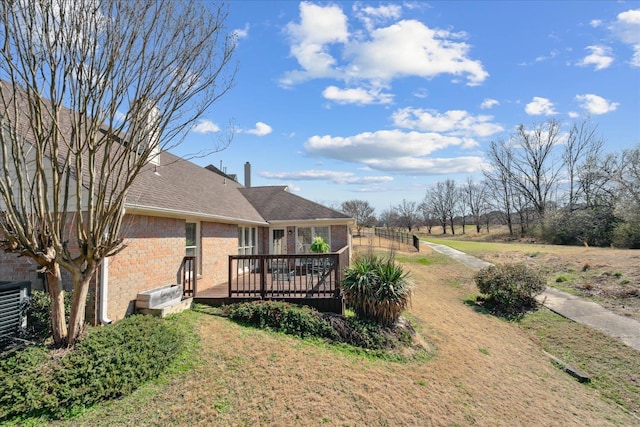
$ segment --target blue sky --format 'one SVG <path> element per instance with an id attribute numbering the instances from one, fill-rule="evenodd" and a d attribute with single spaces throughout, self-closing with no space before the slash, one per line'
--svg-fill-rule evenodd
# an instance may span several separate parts
<path id="1" fill-rule="evenodd" d="M 197 164 L 223 166 L 242 177 L 244 162 L 252 162 L 252 185 L 288 185 L 292 192 L 333 207 L 348 199 L 365 199 L 379 212 L 405 200 L 419 202 L 434 183 L 450 178 L 462 183 L 469 175 L 479 181 L 489 141 L 507 139 L 518 124 L 533 126 L 554 117 L 568 127 L 589 115 L 606 141 L 606 151 L 617 151 L 640 143 L 640 1 L 502 2 L 347 2 L 231 1 L 228 25 L 238 36 L 236 55 L 239 67 L 235 87 L 207 112 L 180 147 L 172 151 L 184 156 L 214 146 L 231 122 L 236 129 L 232 144 L 223 151 L 194 160 Z"/>

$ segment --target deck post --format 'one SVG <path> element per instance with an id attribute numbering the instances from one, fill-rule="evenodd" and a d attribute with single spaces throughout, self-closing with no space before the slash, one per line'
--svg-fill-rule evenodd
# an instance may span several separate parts
<path id="1" fill-rule="evenodd" d="M 232 277 L 233 260 L 233 256 L 231 255 L 229 256 L 228 269 L 228 297 L 231 298 L 232 296 L 232 290 L 231 292 L 232 286 L 232 281 L 233 275 Z"/>
<path id="2" fill-rule="evenodd" d="M 267 264 L 267 258 L 262 256 L 260 256 L 261 265 L 260 268 L 260 291 L 261 299 L 265 299 L 266 295 L 266 286 Z"/>

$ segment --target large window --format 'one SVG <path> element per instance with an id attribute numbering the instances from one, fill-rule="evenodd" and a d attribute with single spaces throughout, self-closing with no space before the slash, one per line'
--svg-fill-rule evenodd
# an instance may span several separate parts
<path id="1" fill-rule="evenodd" d="M 240 226 L 238 229 L 238 255 L 252 255 L 257 253 L 257 229 L 254 227 L 246 227 Z M 238 271 L 248 271 L 251 266 L 249 260 L 241 260 L 238 264 Z"/>
<path id="2" fill-rule="evenodd" d="M 330 237 L 330 230 L 329 226 L 321 226 L 319 227 L 297 227 L 296 244 L 296 253 L 310 253 L 310 247 L 312 243 L 314 238 L 320 236 L 331 246 Z"/>

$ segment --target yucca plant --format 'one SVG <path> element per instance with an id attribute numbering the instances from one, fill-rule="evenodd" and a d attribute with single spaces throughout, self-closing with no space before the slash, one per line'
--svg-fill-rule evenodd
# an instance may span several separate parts
<path id="1" fill-rule="evenodd" d="M 345 270 L 345 274 L 341 287 L 343 296 L 348 307 L 352 308 L 358 317 L 374 321 L 383 325 L 392 325 L 397 321 L 401 313 L 409 306 L 411 297 L 411 285 L 408 279 L 408 272 L 404 271 L 402 266 L 395 263 L 393 259 L 374 255 L 368 255 L 355 260 L 353 264 Z"/>

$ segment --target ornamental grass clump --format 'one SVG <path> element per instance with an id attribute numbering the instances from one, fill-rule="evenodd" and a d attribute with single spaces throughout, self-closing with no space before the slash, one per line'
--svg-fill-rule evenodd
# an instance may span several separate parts
<path id="1" fill-rule="evenodd" d="M 358 317 L 376 322 L 383 325 L 392 325 L 397 321 L 403 311 L 410 305 L 411 293 L 411 285 L 408 279 L 408 272 L 404 271 L 402 266 L 395 263 L 391 257 L 382 257 L 374 255 L 368 255 L 358 259 L 349 267 L 345 271 L 345 275 L 341 285 L 342 294 L 348 307 L 352 308 Z"/>

